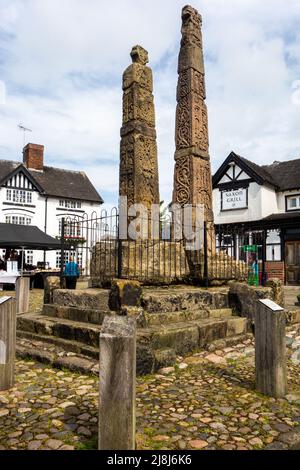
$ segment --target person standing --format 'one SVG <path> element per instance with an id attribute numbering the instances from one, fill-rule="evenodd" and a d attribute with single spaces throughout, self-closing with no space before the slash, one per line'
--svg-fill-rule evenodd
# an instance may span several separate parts
<path id="1" fill-rule="evenodd" d="M 69 262 L 66 265 L 64 271 L 64 276 L 66 280 L 66 288 L 69 289 L 76 289 L 77 279 L 78 279 L 80 275 L 80 271 L 78 266 L 73 257 L 71 257 Z"/>

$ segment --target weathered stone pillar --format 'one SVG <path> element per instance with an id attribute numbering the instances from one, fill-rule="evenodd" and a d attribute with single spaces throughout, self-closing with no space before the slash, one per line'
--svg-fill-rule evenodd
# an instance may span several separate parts
<path id="1" fill-rule="evenodd" d="M 263 394 L 277 398 L 284 397 L 287 392 L 286 357 L 285 330 L 285 325 L 286 319 L 284 309 L 269 299 L 257 300 L 257 309 L 255 313 L 255 356 L 256 378 L 256 389 Z"/>
<path id="2" fill-rule="evenodd" d="M 100 336 L 100 377 L 99 424 L 99 450 L 135 450 L 135 418 L 136 374 L 136 327 L 134 319 L 120 316 L 110 317 L 106 316 L 104 320 Z"/>
<path id="3" fill-rule="evenodd" d="M 208 121 L 206 102 L 205 77 L 201 28 L 202 20 L 199 12 L 190 6 L 185 6 L 182 10 L 182 36 L 178 64 L 178 74 L 176 124 L 175 140 L 176 142 L 173 202 L 183 206 L 189 204 L 193 206 L 201 203 L 204 207 L 204 219 L 207 223 L 209 231 L 209 245 L 212 245 L 211 232 L 213 233 L 212 187 L 211 169 L 209 154 Z"/>
<path id="4" fill-rule="evenodd" d="M 152 204 L 159 204 L 159 189 L 155 117 L 153 90 L 153 83 L 152 72 L 150 68 L 145 65 L 148 63 L 148 52 L 139 45 L 132 47 L 131 56 L 133 62 L 125 71 L 123 75 L 123 122 L 121 130 L 119 196 L 127 196 L 128 206 L 135 204 L 143 204 L 149 211 Z"/>
<path id="5" fill-rule="evenodd" d="M 0 300 L 0 391 L 7 390 L 13 387 L 15 378 L 14 368 L 15 364 L 16 336 L 16 300 L 10 297 L 2 297 Z"/>
<path id="6" fill-rule="evenodd" d="M 30 282 L 30 278 L 28 277 L 19 277 L 16 282 L 16 303 L 17 301 L 16 309 L 17 313 L 24 313 L 28 312 L 29 308 L 29 300 Z"/>
<path id="7" fill-rule="evenodd" d="M 52 304 L 53 302 L 53 293 L 56 289 L 60 289 L 60 277 L 58 276 L 49 276 L 45 278 L 44 283 L 44 304 Z"/>

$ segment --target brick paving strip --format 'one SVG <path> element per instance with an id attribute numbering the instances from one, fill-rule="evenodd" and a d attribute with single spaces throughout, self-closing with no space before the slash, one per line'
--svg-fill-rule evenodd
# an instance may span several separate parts
<path id="1" fill-rule="evenodd" d="M 262 396 L 254 391 L 254 347 L 250 338 L 239 344 L 229 346 L 221 340 L 210 345 L 209 349 L 185 358 L 178 358 L 176 366 L 164 369 L 155 374 L 138 378 L 137 387 L 137 449 L 228 449 L 300 449 L 300 376 L 299 371 L 300 337 L 296 329 L 287 333 L 288 358 L 288 379 L 289 393 L 285 399 L 275 399 Z M 81 449 L 97 448 L 98 382 L 97 376 L 76 373 L 65 370 L 59 370 L 32 360 L 17 360 L 16 386 L 8 392 L 0 392 L 0 449 L 64 450 Z"/>

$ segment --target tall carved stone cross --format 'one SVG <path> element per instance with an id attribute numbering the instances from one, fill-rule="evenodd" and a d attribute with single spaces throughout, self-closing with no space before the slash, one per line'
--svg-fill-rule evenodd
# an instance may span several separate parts
<path id="1" fill-rule="evenodd" d="M 153 83 L 152 72 L 150 68 L 145 65 L 148 63 L 148 52 L 139 45 L 133 47 L 131 53 L 132 63 L 125 71 L 123 75 L 123 121 L 121 130 L 120 163 L 119 196 L 127 196 L 129 206 L 136 203 L 142 204 L 149 210 L 152 204 L 159 204 L 159 190 L 156 133 L 155 126 L 155 116 L 153 92 Z"/>
<path id="2" fill-rule="evenodd" d="M 173 202 L 181 205 L 190 204 L 194 206 L 198 204 L 204 204 L 204 219 L 213 227 L 212 194 L 212 185 L 209 152 L 207 108 L 205 102 L 206 95 L 205 88 L 205 77 L 201 30 L 202 20 L 199 12 L 190 6 L 185 6 L 182 10 L 182 35 L 178 66 L 178 74 L 176 124 L 176 132 L 175 136 L 176 146 L 174 179 Z"/>

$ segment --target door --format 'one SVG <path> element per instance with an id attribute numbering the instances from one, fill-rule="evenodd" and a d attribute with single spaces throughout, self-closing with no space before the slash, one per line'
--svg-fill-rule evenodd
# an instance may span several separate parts
<path id="1" fill-rule="evenodd" d="M 287 285 L 300 285 L 300 241 L 291 242 L 286 242 L 285 246 L 286 274 L 286 281 Z"/>

